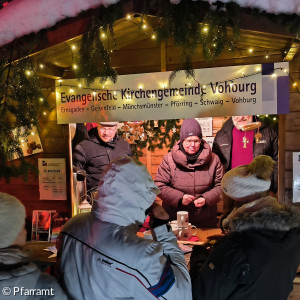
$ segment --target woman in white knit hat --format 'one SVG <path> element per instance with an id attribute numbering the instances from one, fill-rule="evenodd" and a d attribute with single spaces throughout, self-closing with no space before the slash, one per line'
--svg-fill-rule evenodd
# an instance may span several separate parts
<path id="1" fill-rule="evenodd" d="M 293 280 L 300 262 L 300 240 L 299 236 L 300 222 L 300 215 L 297 207 L 279 204 L 277 199 L 266 195 L 271 183 L 270 178 L 273 171 L 274 161 L 268 156 L 262 155 L 257 157 L 248 165 L 241 166 L 231 170 L 224 175 L 221 185 L 225 202 L 230 204 L 228 207 L 229 213 L 223 221 L 223 226 L 229 233 L 216 244 L 203 264 L 203 257 L 207 251 L 200 247 L 194 247 L 191 259 L 191 273 L 193 288 L 193 299 L 210 300 L 218 299 L 243 300 L 263 300 L 267 299 L 286 300 L 293 287 Z"/>
<path id="2" fill-rule="evenodd" d="M 25 209 L 22 203 L 16 198 L 5 193 L 0 193 L 0 299 L 28 299 L 32 300 L 43 299 L 55 299 L 64 300 L 68 298 L 53 277 L 40 271 L 36 265 L 31 262 L 22 250 L 26 241 L 25 216 Z"/>

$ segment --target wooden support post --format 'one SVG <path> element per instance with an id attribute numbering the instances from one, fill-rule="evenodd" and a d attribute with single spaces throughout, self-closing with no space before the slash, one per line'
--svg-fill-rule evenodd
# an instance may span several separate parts
<path id="1" fill-rule="evenodd" d="M 278 199 L 280 203 L 284 203 L 285 201 L 285 154 L 286 150 L 285 123 L 285 115 L 279 115 L 279 135 L 278 156 Z"/>

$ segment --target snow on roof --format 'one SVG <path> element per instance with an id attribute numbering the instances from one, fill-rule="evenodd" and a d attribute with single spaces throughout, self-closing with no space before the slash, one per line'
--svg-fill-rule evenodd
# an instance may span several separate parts
<path id="1" fill-rule="evenodd" d="M 57 23 L 62 20 L 69 17 L 75 17 L 81 12 L 103 5 L 107 6 L 118 2 L 120 0 L 34 0 L 13 0 L 0 10 L 0 47 L 9 43 L 16 39 L 28 34 L 37 32 L 43 29 L 52 27 Z M 258 8 L 267 12 L 277 14 L 282 13 L 291 14 L 293 13 L 300 14 L 300 0 L 222 0 L 223 3 L 234 1 L 243 7 Z M 176 5 L 180 0 L 169 0 Z M 203 0 L 212 3 L 216 0 Z"/>

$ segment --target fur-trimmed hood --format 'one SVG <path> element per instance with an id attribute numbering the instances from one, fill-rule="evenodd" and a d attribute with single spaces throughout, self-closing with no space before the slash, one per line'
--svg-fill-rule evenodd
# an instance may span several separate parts
<path id="1" fill-rule="evenodd" d="M 286 232 L 295 229 L 300 229 L 300 212 L 296 207 L 284 205 L 277 202 L 278 199 L 268 196 L 245 204 L 233 210 L 223 222 L 223 227 L 232 231 L 236 231 L 240 232 L 245 231 L 252 231 L 250 230 L 259 231 L 265 230 L 272 231 L 279 231 Z"/>

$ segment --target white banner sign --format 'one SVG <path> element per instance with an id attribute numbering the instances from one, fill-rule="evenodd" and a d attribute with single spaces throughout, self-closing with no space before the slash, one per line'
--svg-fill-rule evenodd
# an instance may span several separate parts
<path id="1" fill-rule="evenodd" d="M 300 152 L 293 152 L 293 201 L 294 203 L 299 202 L 300 202 Z"/>
<path id="2" fill-rule="evenodd" d="M 38 158 L 39 178 L 39 182 L 40 200 L 67 200 L 66 191 L 66 175 L 65 158 Z"/>
<path id="3" fill-rule="evenodd" d="M 84 87 L 75 79 L 56 81 L 57 120 L 59 124 L 105 121 L 123 121 L 156 120 L 221 116 L 289 113 L 289 91 L 288 62 L 281 63 L 261 64 L 203 69 L 195 70 L 195 79 L 187 79 L 184 72 L 179 72 L 173 81 L 172 86 L 168 86 L 168 79 L 171 72 L 149 73 L 119 76 L 116 84 L 107 81 L 104 85 L 96 82 L 91 88 Z"/>

